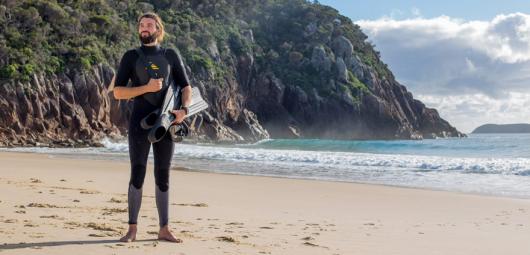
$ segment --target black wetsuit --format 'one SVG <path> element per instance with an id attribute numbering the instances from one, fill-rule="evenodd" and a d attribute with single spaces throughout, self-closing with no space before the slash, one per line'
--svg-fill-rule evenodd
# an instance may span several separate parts
<path id="1" fill-rule="evenodd" d="M 131 176 L 129 186 L 129 224 L 136 224 L 141 201 L 142 188 L 146 172 L 146 167 L 151 144 L 148 140 L 148 130 L 143 129 L 140 125 L 141 120 L 150 113 L 162 105 L 165 92 L 171 83 L 182 88 L 190 84 L 181 57 L 174 49 L 164 49 L 159 46 L 142 46 L 141 49 L 150 65 L 154 64 L 154 70 L 159 78 L 163 78 L 163 88 L 158 92 L 141 95 L 134 98 L 133 108 L 129 123 L 128 134 L 129 151 L 131 166 Z M 161 227 L 167 225 L 168 196 L 167 192 L 169 188 L 169 171 L 174 148 L 174 144 L 169 135 L 166 135 L 160 142 L 153 143 L 154 173 L 156 186 L 157 206 L 159 213 Z M 143 63 L 134 49 L 126 52 L 121 61 L 115 81 L 115 87 L 126 86 L 130 78 L 133 87 L 148 84 L 150 77 Z"/>

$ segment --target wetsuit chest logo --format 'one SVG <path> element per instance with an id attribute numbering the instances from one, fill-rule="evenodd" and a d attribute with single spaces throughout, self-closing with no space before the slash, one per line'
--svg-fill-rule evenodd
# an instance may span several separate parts
<path id="1" fill-rule="evenodd" d="M 150 61 L 150 66 L 152 70 L 159 70 L 160 68 L 155 64 L 151 62 Z"/>
<path id="2" fill-rule="evenodd" d="M 160 76 L 158 72 L 160 69 L 160 67 L 151 61 L 148 62 L 148 67 L 145 67 L 144 70 L 148 72 L 148 68 L 150 68 L 153 72 L 154 70 L 154 73 L 156 77 L 152 77 L 155 78 L 159 78 Z"/>
<path id="3" fill-rule="evenodd" d="M 148 59 L 146 64 L 142 64 L 141 60 L 138 60 L 137 67 L 137 74 L 141 82 L 146 83 L 151 78 L 155 79 L 160 78 L 169 79 L 169 70 L 170 72 L 169 64 L 166 59 L 162 56 L 150 56 L 151 59 Z M 150 77 L 149 72 L 154 76 L 155 77 Z"/>
<path id="4" fill-rule="evenodd" d="M 156 79 L 163 78 L 163 87 L 161 91 L 155 92 L 150 92 L 142 95 L 146 100 L 153 105 L 161 106 L 165 92 L 167 88 L 171 83 L 170 68 L 168 61 L 163 54 L 155 54 L 146 56 L 146 61 L 144 62 L 139 58 L 136 64 L 136 74 L 139 80 L 139 84 L 147 84 L 151 78 Z"/>

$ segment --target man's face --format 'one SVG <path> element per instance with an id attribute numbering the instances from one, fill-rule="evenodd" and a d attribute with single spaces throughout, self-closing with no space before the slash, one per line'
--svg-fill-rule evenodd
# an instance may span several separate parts
<path id="1" fill-rule="evenodd" d="M 139 28 L 138 26 L 139 37 L 143 44 L 147 44 L 155 42 L 158 34 L 158 31 L 156 26 L 156 22 L 154 19 L 148 18 L 142 18 L 140 21 Z"/>

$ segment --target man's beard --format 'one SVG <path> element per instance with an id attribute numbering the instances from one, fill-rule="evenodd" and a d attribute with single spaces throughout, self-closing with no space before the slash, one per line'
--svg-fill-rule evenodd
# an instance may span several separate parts
<path id="1" fill-rule="evenodd" d="M 146 36 L 142 36 L 143 33 L 140 33 L 139 36 L 140 41 L 141 39 L 142 44 L 148 44 L 152 43 L 156 41 L 156 36 L 157 38 L 156 32 L 155 34 L 151 34 L 147 32 L 150 35 Z"/>

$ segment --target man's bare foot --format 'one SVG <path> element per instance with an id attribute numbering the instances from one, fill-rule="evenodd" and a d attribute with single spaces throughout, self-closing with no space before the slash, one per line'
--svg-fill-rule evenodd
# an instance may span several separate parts
<path id="1" fill-rule="evenodd" d="M 169 229 L 170 228 L 166 225 L 167 226 L 162 227 L 159 232 L 158 237 L 159 240 L 165 240 L 170 242 L 181 243 L 182 243 L 182 240 L 177 238 L 173 235 Z"/>
<path id="2" fill-rule="evenodd" d="M 121 242 L 132 242 L 136 240 L 137 227 L 136 224 L 131 224 L 130 226 L 129 224 L 129 229 L 126 235 L 121 238 L 120 239 Z"/>

